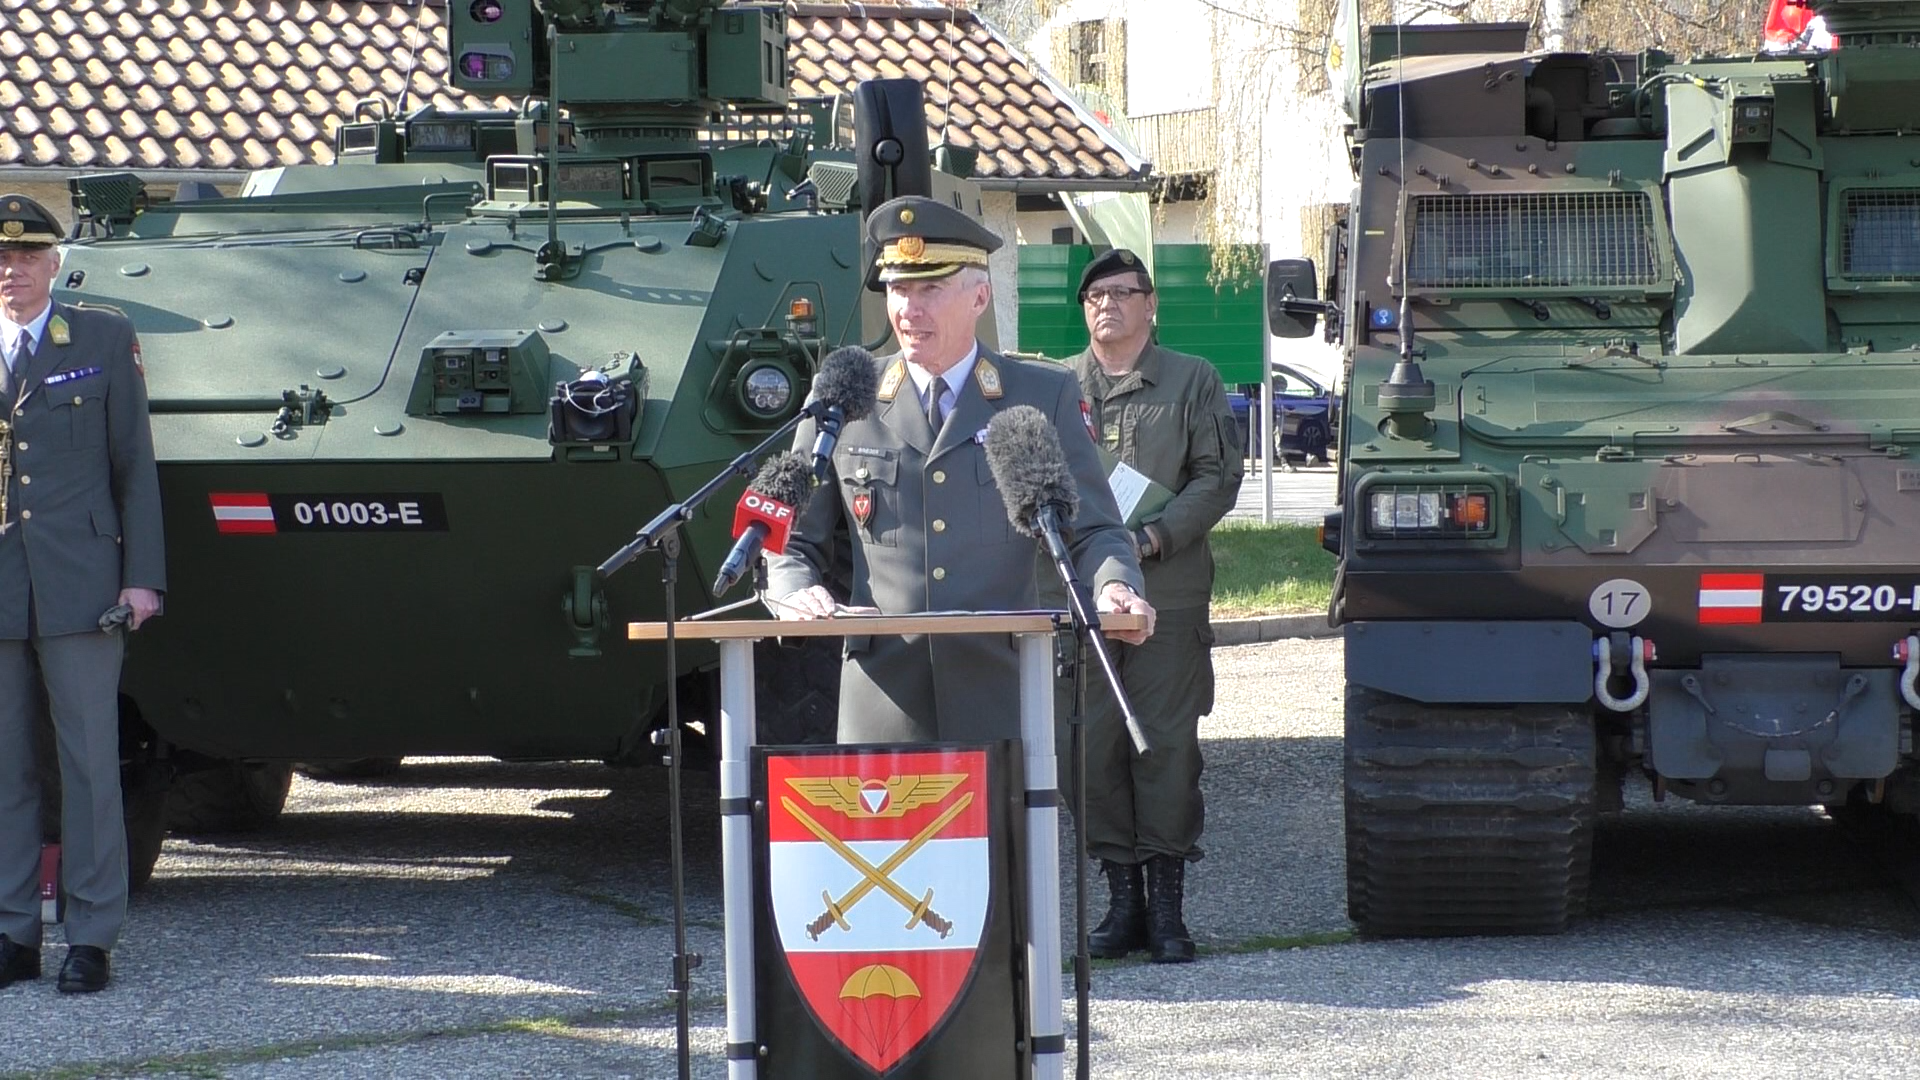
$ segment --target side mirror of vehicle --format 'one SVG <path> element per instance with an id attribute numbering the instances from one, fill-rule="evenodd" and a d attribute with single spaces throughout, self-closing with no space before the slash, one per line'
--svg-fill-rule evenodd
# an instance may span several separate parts
<path id="1" fill-rule="evenodd" d="M 1332 314 L 1332 305 L 1318 299 L 1317 275 L 1312 259 L 1285 259 L 1272 261 L 1267 268 L 1266 293 L 1269 331 L 1274 337 L 1299 338 L 1310 336 L 1315 330 L 1319 317 Z"/>

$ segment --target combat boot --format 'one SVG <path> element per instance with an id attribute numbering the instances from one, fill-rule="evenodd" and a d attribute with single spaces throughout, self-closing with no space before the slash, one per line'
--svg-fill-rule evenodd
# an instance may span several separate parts
<path id="1" fill-rule="evenodd" d="M 1181 963 L 1193 961 L 1196 947 L 1183 920 L 1182 909 L 1185 860 L 1175 856 L 1155 855 L 1146 862 L 1148 893 L 1148 946 L 1152 961 L 1156 963 Z"/>
<path id="2" fill-rule="evenodd" d="M 1142 867 L 1136 864 L 1127 864 L 1101 859 L 1101 867 L 1110 887 L 1110 906 L 1104 918 L 1088 936 L 1089 955 L 1101 959 L 1118 959 L 1149 946 L 1148 916 Z"/>

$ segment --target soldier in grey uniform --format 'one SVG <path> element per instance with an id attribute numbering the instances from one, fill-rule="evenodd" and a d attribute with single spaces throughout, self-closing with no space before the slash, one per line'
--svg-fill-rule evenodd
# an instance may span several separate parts
<path id="1" fill-rule="evenodd" d="M 1086 829 L 1090 853 L 1099 859 L 1112 892 L 1109 913 L 1089 937 L 1092 955 L 1112 959 L 1145 948 L 1156 962 L 1191 961 L 1195 950 L 1182 915 L 1185 864 L 1199 858 L 1203 815 L 1198 717 L 1212 709 L 1214 688 L 1209 607 L 1214 568 L 1207 534 L 1235 504 L 1242 479 L 1240 448 L 1221 377 L 1205 359 L 1164 349 L 1151 340 L 1157 300 L 1146 268 L 1132 252 L 1114 248 L 1089 263 L 1078 287 L 1092 346 L 1068 361 L 1090 406 L 1097 436 L 1107 452 L 1171 492 L 1171 500 L 1139 517 L 1133 534 L 1146 579 L 1146 594 L 1159 609 L 1158 631 L 1148 643 L 1116 650 L 1116 667 L 1154 752 L 1144 758 L 1135 754 L 1112 695 L 1102 679 L 1088 680 Z"/>
<path id="2" fill-rule="evenodd" d="M 118 313 L 51 303 L 51 287 L 60 264 L 58 222 L 44 207 L 21 195 L 0 195 L 0 401 L 8 427 L 4 493 L 0 500 L 0 774 L 0 987 L 41 976 L 38 883 L 41 797 L 34 742 L 43 700 L 51 715 L 62 786 L 61 826 L 68 951 L 57 989 L 70 993 L 101 991 L 109 981 L 109 955 L 125 917 L 128 883 L 120 772 L 118 687 L 123 650 L 122 625 L 132 630 L 157 613 L 165 585 L 159 490 L 143 377 L 132 325 Z M 104 618 L 121 604 L 127 608 L 118 624 Z"/>
<path id="3" fill-rule="evenodd" d="M 1030 608 L 1036 604 L 1035 541 L 1014 531 L 983 451 L 986 427 L 998 411 L 1021 403 L 1040 409 L 1055 425 L 1081 497 L 1071 543 L 1077 567 L 1102 610 L 1147 615 L 1148 630 L 1114 635 L 1138 643 L 1151 634 L 1152 607 L 1142 597 L 1139 567 L 1083 423 L 1079 386 L 1063 368 L 1002 357 L 978 345 L 974 325 L 992 300 L 986 258 L 1002 241 L 966 215 L 933 199 L 906 196 L 878 207 L 867 224 L 900 353 L 879 359 L 879 401 L 870 417 L 846 423 L 834 450 L 832 471 L 797 521 L 785 555 L 769 559 L 769 605 L 782 619 L 826 618 L 846 609 L 892 613 Z M 838 734 L 841 742 L 990 741 L 1019 736 L 1017 653 L 1008 634 L 935 636 L 851 636 L 846 640 Z M 824 585 L 840 544 L 851 545 L 854 608 L 839 609 Z M 812 423 L 802 424 L 794 445 L 804 451 L 815 439 Z"/>

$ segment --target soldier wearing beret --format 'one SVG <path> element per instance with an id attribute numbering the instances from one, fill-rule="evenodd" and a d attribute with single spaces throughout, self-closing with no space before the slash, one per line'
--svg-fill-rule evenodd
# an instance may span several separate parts
<path id="1" fill-rule="evenodd" d="M 851 546 L 854 606 L 889 613 L 1029 608 L 1035 605 L 1034 541 L 1015 532 L 989 469 L 983 445 L 987 426 L 998 411 L 1024 403 L 1051 417 L 1081 495 L 1071 551 L 1101 610 L 1147 614 L 1150 629 L 1117 636 L 1138 642 L 1150 635 L 1153 609 L 1142 597 L 1139 567 L 1083 422 L 1079 386 L 1056 366 L 1005 358 L 979 345 L 974 326 L 992 301 L 987 257 L 1002 241 L 964 213 L 931 198 L 903 197 L 878 206 L 867 224 L 870 247 L 878 252 L 873 287 L 883 288 L 899 353 L 878 359 L 879 399 L 870 417 L 846 423 L 834 449 L 832 474 L 806 507 L 783 555 L 769 560 L 771 608 L 783 619 L 828 618 L 840 610 L 824 585 L 840 545 Z M 841 742 L 987 741 L 1018 737 L 1017 654 L 1007 634 L 849 637 L 845 644 L 839 734 Z M 805 450 L 815 439 L 811 422 L 801 425 L 794 446 Z"/>
<path id="2" fill-rule="evenodd" d="M 1195 950 L 1182 915 L 1185 863 L 1199 858 L 1203 815 L 1198 718 L 1212 709 L 1214 687 L 1209 609 L 1214 569 L 1207 534 L 1235 504 L 1243 476 L 1237 431 L 1219 374 L 1205 359 L 1160 348 L 1152 339 L 1157 299 L 1147 269 L 1133 252 L 1118 248 L 1101 254 L 1085 269 L 1078 292 L 1092 344 L 1068 362 L 1090 407 L 1098 439 L 1111 455 L 1173 493 L 1165 504 L 1139 516 L 1131 530 L 1146 579 L 1146 594 L 1159 610 L 1158 632 L 1145 644 L 1118 648 L 1115 665 L 1154 752 L 1144 757 L 1135 754 L 1112 694 L 1102 679 L 1088 679 L 1086 830 L 1090 852 L 1099 859 L 1111 893 L 1110 911 L 1089 937 L 1092 955 L 1111 959 L 1145 948 L 1156 962 L 1188 962 Z"/>
<path id="3" fill-rule="evenodd" d="M 125 629 L 135 629 L 158 611 L 165 578 L 159 488 L 138 347 L 130 322 L 117 312 L 52 303 L 51 290 L 60 262 L 58 221 L 24 195 L 0 195 L 0 413 L 5 427 L 0 436 L 0 659 L 0 988 L 42 975 L 37 881 L 42 834 L 40 782 L 33 745 L 44 700 L 55 733 L 62 791 L 61 827 L 68 952 L 57 985 L 65 993 L 98 992 L 110 981 L 109 959 L 126 912 L 128 873 L 121 791 L 118 690 Z"/>

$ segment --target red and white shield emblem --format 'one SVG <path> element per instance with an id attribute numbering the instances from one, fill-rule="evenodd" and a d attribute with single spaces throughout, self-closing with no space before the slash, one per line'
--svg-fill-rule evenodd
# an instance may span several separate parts
<path id="1" fill-rule="evenodd" d="M 859 490 L 852 495 L 851 508 L 857 524 L 863 529 L 867 526 L 873 511 L 873 501 L 871 493 L 866 490 Z"/>
<path id="2" fill-rule="evenodd" d="M 778 938 L 795 983 L 819 1024 L 860 1061 L 883 1077 L 928 1036 L 961 996 L 970 980 L 988 916 L 990 886 L 986 754 L 980 751 L 881 751 L 767 757 L 769 887 Z"/>

